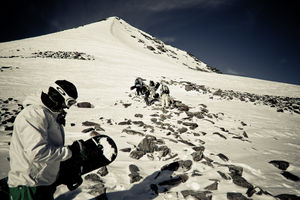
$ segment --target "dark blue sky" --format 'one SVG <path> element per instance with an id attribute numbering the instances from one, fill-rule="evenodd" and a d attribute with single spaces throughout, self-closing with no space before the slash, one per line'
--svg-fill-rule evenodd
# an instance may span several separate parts
<path id="1" fill-rule="evenodd" d="M 2 3 L 0 10 L 1 14 L 0 26 L 1 24 L 0 38 L 1 42 L 46 34 L 63 30 L 98 21 L 111 16 L 118 16 L 134 26 L 178 48 L 188 51 L 209 65 L 218 68 L 224 73 L 232 74 L 296 84 L 300 85 L 300 68 L 299 64 L 300 40 L 300 28 L 299 13 L 300 7 L 295 0 L 113 0 L 11 0 Z"/>

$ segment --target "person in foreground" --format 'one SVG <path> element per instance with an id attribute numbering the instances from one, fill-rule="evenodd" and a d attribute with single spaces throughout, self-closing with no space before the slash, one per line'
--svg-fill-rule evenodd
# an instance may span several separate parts
<path id="1" fill-rule="evenodd" d="M 41 92 L 41 105 L 31 105 L 22 110 L 16 118 L 14 124 L 13 135 L 12 135 L 9 154 L 10 158 L 10 170 L 8 176 L 8 182 L 10 197 L 11 200 L 25 200 L 29 199 L 40 200 L 40 199 L 47 200 L 53 199 L 57 184 L 55 182 L 58 177 L 61 162 L 69 159 L 80 151 L 80 145 L 78 141 L 69 146 L 64 146 L 65 138 L 64 132 L 65 118 L 66 114 L 65 109 L 69 108 L 75 103 L 78 96 L 77 89 L 71 82 L 64 80 L 57 80 L 53 86 L 49 87 L 48 93 Z"/>

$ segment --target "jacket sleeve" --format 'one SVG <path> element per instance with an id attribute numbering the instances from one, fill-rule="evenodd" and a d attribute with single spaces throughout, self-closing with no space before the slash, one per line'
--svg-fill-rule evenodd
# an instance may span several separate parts
<path id="1" fill-rule="evenodd" d="M 49 118 L 42 109 L 40 110 L 35 109 L 23 118 L 22 127 L 21 125 L 22 131 L 22 135 L 21 139 L 24 146 L 24 152 L 31 161 L 38 162 L 58 162 L 66 160 L 70 158 L 72 154 L 70 149 L 62 144 L 62 146 L 54 146 L 48 142 L 48 134 L 47 129 L 49 125 Z"/>

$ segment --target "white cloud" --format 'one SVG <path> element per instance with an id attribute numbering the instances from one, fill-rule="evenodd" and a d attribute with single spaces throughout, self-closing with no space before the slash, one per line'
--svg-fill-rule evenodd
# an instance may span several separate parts
<path id="1" fill-rule="evenodd" d="M 240 73 L 233 69 L 229 68 L 227 68 L 226 70 L 225 68 L 225 73 L 228 74 L 236 75 L 240 75 Z"/>
<path id="2" fill-rule="evenodd" d="M 167 11 L 179 9 L 184 9 L 193 7 L 197 6 L 205 8 L 213 8 L 226 4 L 230 3 L 235 0 L 150 0 L 133 0 L 131 1 L 127 1 L 127 6 L 130 7 L 134 7 L 139 9 L 148 10 L 156 12 Z"/>
<path id="3" fill-rule="evenodd" d="M 167 43 L 171 43 L 176 41 L 176 38 L 174 37 L 161 37 L 163 38 L 159 38 L 164 42 Z"/>

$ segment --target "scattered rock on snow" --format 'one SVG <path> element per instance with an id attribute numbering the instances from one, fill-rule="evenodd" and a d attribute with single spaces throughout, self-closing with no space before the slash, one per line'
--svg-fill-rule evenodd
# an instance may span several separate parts
<path id="1" fill-rule="evenodd" d="M 250 200 L 242 194 L 240 193 L 228 192 L 227 195 L 227 199 L 230 200 Z"/>
<path id="2" fill-rule="evenodd" d="M 229 160 L 228 157 L 221 153 L 217 154 L 217 156 L 221 158 L 223 161 L 227 162 Z"/>
<path id="3" fill-rule="evenodd" d="M 87 174 L 84 178 L 86 180 L 94 182 L 102 182 L 101 178 L 96 174 L 94 173 L 89 173 L 91 174 Z"/>
<path id="4" fill-rule="evenodd" d="M 217 135 L 224 139 L 228 139 L 226 137 L 218 132 L 215 132 L 212 134 Z"/>
<path id="5" fill-rule="evenodd" d="M 299 200 L 300 198 L 300 196 L 292 195 L 294 194 L 278 194 L 280 195 L 276 195 L 275 197 L 281 200 Z"/>
<path id="6" fill-rule="evenodd" d="M 124 149 L 120 149 L 120 151 L 125 152 L 130 152 L 131 150 L 131 148 L 122 148 Z"/>
<path id="7" fill-rule="evenodd" d="M 130 165 L 129 166 L 130 175 L 129 173 L 130 180 L 130 184 L 131 183 L 137 182 L 143 178 L 143 177 L 139 175 L 139 171 L 140 171 L 138 167 L 135 165 L 132 164 Z"/>
<path id="8" fill-rule="evenodd" d="M 123 129 L 122 132 L 124 132 L 130 135 L 135 135 L 144 136 L 145 134 L 134 130 L 128 129 Z"/>
<path id="9" fill-rule="evenodd" d="M 107 167 L 105 166 L 103 167 L 101 167 L 97 172 L 101 177 L 105 176 L 109 173 Z"/>
<path id="10" fill-rule="evenodd" d="M 269 162 L 271 164 L 278 168 L 278 169 L 285 170 L 289 167 L 289 163 L 287 161 L 277 160 L 273 160 Z"/>
<path id="11" fill-rule="evenodd" d="M 210 190 L 218 190 L 218 183 L 216 180 L 213 184 L 209 185 L 203 189 Z"/>
<path id="12" fill-rule="evenodd" d="M 197 191 L 189 190 L 188 190 L 181 191 L 182 194 L 185 199 L 189 198 L 188 197 L 188 196 L 192 196 L 194 198 L 198 200 L 211 200 L 212 198 L 212 193 L 209 191 Z"/>
<path id="13" fill-rule="evenodd" d="M 92 108 L 92 104 L 89 102 L 80 102 L 76 104 L 78 105 L 77 106 L 80 108 Z"/>
<path id="14" fill-rule="evenodd" d="M 130 157 L 135 159 L 139 159 L 145 155 L 146 154 L 142 151 L 135 150 L 130 153 Z"/>
<path id="15" fill-rule="evenodd" d="M 299 177 L 295 175 L 290 172 L 286 171 L 282 171 L 281 174 L 282 175 L 286 178 L 288 179 L 296 182 L 300 180 L 300 178 Z"/>

